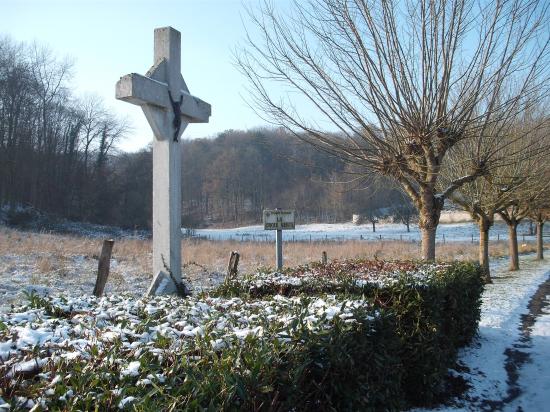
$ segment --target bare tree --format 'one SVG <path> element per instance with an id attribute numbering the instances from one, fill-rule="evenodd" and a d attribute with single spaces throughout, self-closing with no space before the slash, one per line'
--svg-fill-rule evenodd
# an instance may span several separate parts
<path id="1" fill-rule="evenodd" d="M 402 187 L 419 211 L 419 225 L 422 232 L 422 257 L 431 260 L 435 258 L 435 234 L 444 202 L 460 186 L 488 173 L 496 157 L 493 152 L 488 159 L 480 155 L 475 158 L 466 174 L 453 177 L 444 188 L 438 189 L 438 178 L 448 152 L 458 143 L 484 135 L 489 126 L 504 123 L 525 107 L 526 101 L 546 97 L 549 84 L 548 53 L 550 35 L 548 31 L 548 2 L 536 0 L 485 1 L 455 0 L 388 1 L 346 0 L 324 0 L 294 1 L 292 12 L 281 14 L 266 0 L 259 9 L 250 13 L 255 33 L 247 35 L 247 45 L 236 53 L 237 64 L 249 81 L 252 105 L 269 120 L 294 132 L 297 137 L 349 162 L 363 167 L 366 173 L 380 173 L 395 179 Z M 315 110 L 320 121 L 307 120 L 311 110 Z M 336 133 L 326 133 L 327 123 Z M 294 105 L 295 96 L 300 96 L 299 104 Z"/>
<path id="2" fill-rule="evenodd" d="M 66 95 L 66 83 L 70 78 L 73 65 L 72 61 L 67 58 L 59 61 L 51 50 L 45 47 L 33 44 L 31 48 L 31 70 L 34 82 L 35 92 L 38 97 L 38 107 L 40 112 L 42 123 L 42 129 L 37 149 L 40 151 L 42 145 L 46 143 L 48 130 L 50 126 L 48 120 L 48 111 L 52 106 L 56 100 Z"/>
<path id="3" fill-rule="evenodd" d="M 127 118 L 121 119 L 109 114 L 105 114 L 99 121 L 100 137 L 97 148 L 96 167 L 96 171 L 100 170 L 105 164 L 109 153 L 113 148 L 131 129 Z"/>
<path id="4" fill-rule="evenodd" d="M 499 190 L 498 185 L 493 185 L 488 179 L 477 179 L 476 181 L 464 185 L 455 192 L 452 196 L 452 201 L 464 210 L 470 213 L 473 220 L 477 223 L 479 230 L 479 263 L 484 269 L 486 282 L 491 283 L 489 264 L 489 230 L 493 226 L 496 213 L 512 202 L 510 190 Z"/>
<path id="5" fill-rule="evenodd" d="M 440 181 L 444 183 L 454 176 L 467 173 L 470 168 L 470 164 L 478 159 L 484 159 L 491 165 L 488 174 L 472 182 L 465 183 L 451 195 L 451 200 L 470 214 L 479 227 L 479 262 L 484 267 L 487 281 L 490 282 L 489 263 L 489 231 L 494 223 L 495 215 L 502 215 L 509 228 L 511 267 L 517 269 L 517 244 L 516 227 L 529 210 L 525 207 L 527 199 L 536 200 L 542 187 L 540 176 L 547 168 L 545 160 L 550 150 L 550 138 L 547 133 L 548 123 L 546 117 L 540 114 L 535 117 L 535 107 L 531 107 L 508 118 L 506 122 L 499 122 L 486 127 L 483 135 L 479 135 L 472 139 L 458 143 L 449 153 L 448 161 L 442 170 Z"/>
<path id="6" fill-rule="evenodd" d="M 536 243 L 537 251 L 537 260 L 543 260 L 544 256 L 544 240 L 543 235 L 544 223 L 550 219 L 550 202 L 547 198 L 544 206 L 540 205 L 540 204 L 535 207 L 531 207 L 531 211 L 529 216 L 536 224 L 536 233 L 537 239 Z"/>
<path id="7" fill-rule="evenodd" d="M 508 236 L 510 261 L 509 270 L 519 270 L 518 242 L 517 241 L 517 227 L 521 221 L 530 215 L 531 206 L 540 202 L 550 188 L 550 182 L 541 179 L 541 174 L 534 172 L 528 180 L 518 190 L 514 191 L 514 200 L 507 206 L 498 211 L 499 215 L 508 226 Z M 533 171 L 541 164 L 531 164 Z"/>
<path id="8" fill-rule="evenodd" d="M 525 200 L 524 203 L 527 208 L 527 215 L 536 225 L 536 236 L 537 260 L 542 260 L 544 257 L 544 242 L 543 235 L 544 223 L 548 220 L 550 220 L 550 164 L 547 160 L 547 158 L 542 158 L 539 167 L 540 174 L 539 172 L 537 179 L 537 183 L 533 190 L 533 195 Z M 544 135 L 548 138 L 548 134 Z"/>
<path id="9" fill-rule="evenodd" d="M 98 140 L 102 132 L 101 123 L 107 112 L 99 96 L 95 95 L 89 95 L 79 99 L 79 104 L 83 121 L 82 132 L 83 136 L 81 150 L 84 156 L 84 172 L 86 175 L 90 156 L 94 143 Z"/>
<path id="10" fill-rule="evenodd" d="M 394 222 L 403 223 L 406 227 L 408 232 L 410 232 L 410 225 L 417 220 L 418 216 L 418 212 L 416 208 L 411 204 L 410 199 L 406 198 L 406 195 L 403 195 L 403 199 L 398 202 L 394 203 L 390 209 L 393 216 Z"/>

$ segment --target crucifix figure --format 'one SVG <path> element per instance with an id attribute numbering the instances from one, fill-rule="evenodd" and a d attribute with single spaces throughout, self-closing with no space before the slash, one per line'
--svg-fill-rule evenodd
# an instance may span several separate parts
<path id="1" fill-rule="evenodd" d="M 154 29 L 154 64 L 145 76 L 134 73 L 122 76 L 116 85 L 116 98 L 137 105 L 141 107 L 154 133 L 153 154 L 153 268 L 154 279 L 147 293 L 158 294 L 181 292 L 181 150 L 179 139 L 186 126 L 190 123 L 207 123 L 211 113 L 211 105 L 191 95 L 181 74 L 181 33 L 170 27 Z"/>

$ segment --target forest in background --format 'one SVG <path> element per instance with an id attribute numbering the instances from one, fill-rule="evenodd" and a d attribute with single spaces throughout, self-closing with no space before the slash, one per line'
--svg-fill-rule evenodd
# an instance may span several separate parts
<path id="1" fill-rule="evenodd" d="M 68 59 L 58 59 L 51 50 L 37 45 L 28 46 L 0 37 L 0 205 L 8 209 L 20 206 L 29 206 L 63 218 L 133 228 L 150 228 L 152 189 L 152 157 L 150 147 L 132 154 L 116 151 L 117 142 L 124 138 L 131 138 L 131 129 L 125 120 L 113 116 L 97 96 L 74 96 L 69 89 L 73 65 Z M 260 222 L 263 208 L 290 208 L 295 210 L 300 223 L 350 221 L 353 213 L 360 213 L 375 221 L 381 212 L 409 220 L 413 209 L 401 193 L 386 181 L 357 180 L 353 170 L 343 162 L 300 141 L 282 129 L 259 129 L 246 131 L 228 130 L 214 137 L 182 141 L 182 161 L 183 225 L 187 227 L 201 227 L 214 224 L 229 226 Z"/>

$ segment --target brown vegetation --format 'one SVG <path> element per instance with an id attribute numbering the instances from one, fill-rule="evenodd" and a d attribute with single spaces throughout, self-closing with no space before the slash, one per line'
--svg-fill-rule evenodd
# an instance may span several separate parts
<path id="1" fill-rule="evenodd" d="M 98 239 L 43 233 L 28 233 L 6 228 L 0 228 L 0 255 L 35 255 L 35 268 L 42 273 L 59 270 L 68 256 L 80 256 L 97 261 L 102 241 Z M 182 244 L 184 273 L 193 278 L 215 272 L 225 272 L 230 252 L 236 250 L 241 254 L 239 272 L 252 272 L 262 266 L 274 266 L 275 252 L 273 243 L 228 241 L 184 240 Z M 322 251 L 327 251 L 328 260 L 352 258 L 373 258 L 390 260 L 399 259 L 418 259 L 420 248 L 419 242 L 385 241 L 361 241 L 352 240 L 335 242 L 300 242 L 284 244 L 284 266 L 291 267 L 321 260 Z M 124 239 L 116 241 L 113 251 L 113 258 L 134 268 L 140 277 L 150 273 L 152 244 L 150 240 Z M 477 260 L 477 245 L 469 242 L 449 242 L 438 246 L 439 259 L 444 260 Z M 505 256 L 507 252 L 506 241 L 491 242 L 490 253 L 493 257 Z M 520 252 L 531 252 L 535 250 L 534 244 L 529 243 L 520 246 Z M 117 278 L 116 268 L 112 275 Z"/>

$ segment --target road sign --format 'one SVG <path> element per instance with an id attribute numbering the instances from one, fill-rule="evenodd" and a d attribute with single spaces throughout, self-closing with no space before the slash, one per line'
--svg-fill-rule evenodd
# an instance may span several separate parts
<path id="1" fill-rule="evenodd" d="M 263 210 L 263 221 L 265 230 L 295 230 L 295 216 L 293 210 Z"/>

